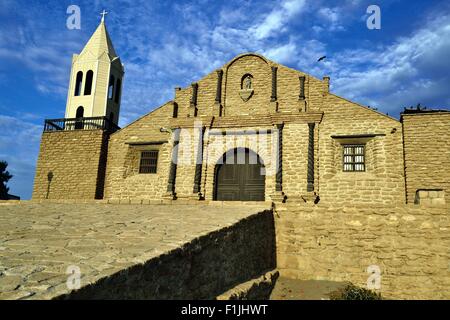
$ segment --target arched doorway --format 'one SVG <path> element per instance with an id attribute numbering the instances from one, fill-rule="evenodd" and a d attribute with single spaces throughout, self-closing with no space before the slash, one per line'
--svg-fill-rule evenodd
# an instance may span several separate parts
<path id="1" fill-rule="evenodd" d="M 79 106 L 76 111 L 75 129 L 83 129 L 83 121 L 82 119 L 84 115 L 84 108 L 81 106 Z"/>
<path id="2" fill-rule="evenodd" d="M 214 200 L 229 201 L 265 201 L 265 173 L 264 165 L 260 157 L 254 152 L 246 148 L 236 148 L 229 151 L 222 156 L 215 168 L 215 185 Z"/>

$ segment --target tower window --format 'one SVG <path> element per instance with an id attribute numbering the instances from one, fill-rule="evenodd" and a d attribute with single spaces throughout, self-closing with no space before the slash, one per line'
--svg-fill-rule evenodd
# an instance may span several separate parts
<path id="1" fill-rule="evenodd" d="M 157 171 L 157 165 L 158 153 L 157 149 L 152 151 L 142 151 L 141 154 L 139 173 L 156 173 Z"/>
<path id="2" fill-rule="evenodd" d="M 361 171 L 365 171 L 365 145 L 343 145 L 343 170 L 349 172 Z"/>
<path id="3" fill-rule="evenodd" d="M 114 101 L 117 103 L 119 103 L 120 99 L 121 84 L 121 80 L 119 79 L 117 79 L 116 85 L 115 96 Z"/>
<path id="4" fill-rule="evenodd" d="M 79 119 L 83 118 L 84 114 L 84 108 L 81 106 L 79 106 L 76 111 L 76 116 L 77 120 L 75 122 L 75 129 L 83 129 L 83 121 Z"/>
<path id="5" fill-rule="evenodd" d="M 81 106 L 79 106 L 76 111 L 76 118 L 82 118 L 84 115 L 84 108 Z"/>
<path id="6" fill-rule="evenodd" d="M 86 75 L 86 80 L 85 84 L 84 95 L 90 95 L 92 90 L 93 75 L 93 71 L 91 70 L 89 70 Z"/>
<path id="7" fill-rule="evenodd" d="M 81 93 L 82 84 L 83 72 L 81 71 L 79 71 L 76 76 L 75 86 L 75 90 L 74 94 L 75 96 L 79 96 Z"/>
<path id="8" fill-rule="evenodd" d="M 198 115 L 198 107 L 195 107 L 194 110 L 194 117 L 197 117 Z"/>
<path id="9" fill-rule="evenodd" d="M 108 99 L 112 99 L 113 98 L 114 90 L 114 85 L 115 79 L 113 75 L 110 76 L 110 77 L 108 89 Z"/>

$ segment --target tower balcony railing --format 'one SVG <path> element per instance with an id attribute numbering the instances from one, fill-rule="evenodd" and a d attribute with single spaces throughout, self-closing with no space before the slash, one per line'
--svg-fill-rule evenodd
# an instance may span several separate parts
<path id="1" fill-rule="evenodd" d="M 51 119 L 46 119 L 44 126 L 44 132 L 62 131 L 83 130 L 91 130 L 100 129 L 105 130 L 111 133 L 121 129 L 120 127 L 113 123 L 109 118 L 105 117 L 83 117 L 81 118 L 73 118 Z"/>

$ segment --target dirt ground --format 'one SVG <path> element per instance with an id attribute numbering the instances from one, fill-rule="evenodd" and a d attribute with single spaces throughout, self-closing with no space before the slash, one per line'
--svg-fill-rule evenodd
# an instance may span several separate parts
<path id="1" fill-rule="evenodd" d="M 302 280 L 280 277 L 277 281 L 270 297 L 271 300 L 330 300 L 329 295 L 330 293 L 346 286 L 348 283 L 344 282 L 340 282 L 316 280 Z"/>

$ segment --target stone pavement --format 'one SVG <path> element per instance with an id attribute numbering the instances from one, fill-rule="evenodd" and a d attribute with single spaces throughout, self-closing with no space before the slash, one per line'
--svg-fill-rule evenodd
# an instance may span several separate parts
<path id="1" fill-rule="evenodd" d="M 342 282 L 321 280 L 308 280 L 292 279 L 284 277 L 279 277 L 270 296 L 270 300 L 330 300 L 330 294 L 335 291 L 342 289 L 350 283 L 346 282 Z"/>
<path id="2" fill-rule="evenodd" d="M 80 270 L 80 282 L 82 287 L 134 265 L 140 264 L 204 235 L 235 224 L 245 218 L 271 206 L 266 203 L 255 204 L 229 203 L 211 205 L 135 205 L 44 203 L 22 202 L 12 204 L 0 203 L 0 299 L 50 299 L 70 292 L 66 282 L 77 285 L 73 271 Z"/>

